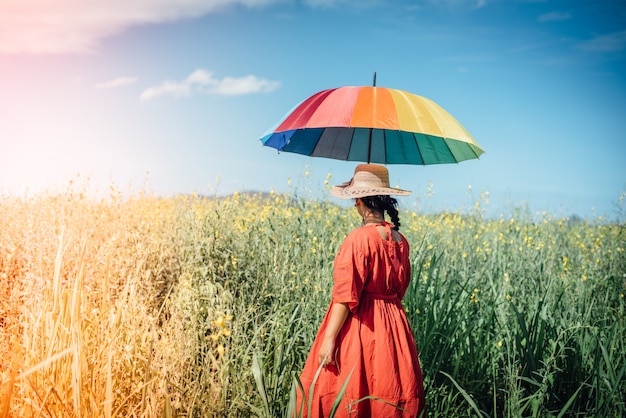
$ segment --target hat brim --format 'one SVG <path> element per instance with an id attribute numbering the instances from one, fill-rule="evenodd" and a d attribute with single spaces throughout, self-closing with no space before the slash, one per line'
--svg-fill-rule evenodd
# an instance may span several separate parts
<path id="1" fill-rule="evenodd" d="M 351 186 L 349 183 L 344 185 L 334 186 L 331 190 L 331 195 L 338 198 L 343 199 L 359 198 L 368 196 L 387 195 L 407 196 L 411 194 L 411 191 L 394 188 L 382 188 L 360 187 Z"/>

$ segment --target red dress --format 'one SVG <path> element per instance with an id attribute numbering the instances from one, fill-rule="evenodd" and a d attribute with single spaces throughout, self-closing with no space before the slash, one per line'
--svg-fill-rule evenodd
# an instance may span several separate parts
<path id="1" fill-rule="evenodd" d="M 335 417 L 416 417 L 424 410 L 424 391 L 421 370 L 414 338 L 401 303 L 410 281 L 411 273 L 409 257 L 409 245 L 403 235 L 400 242 L 382 238 L 375 226 L 371 224 L 356 229 L 349 234 L 340 248 L 334 262 L 334 280 L 331 308 L 333 303 L 348 303 L 350 312 L 336 339 L 336 364 L 322 368 L 315 384 L 313 397 L 310 401 L 311 417 L 329 417 L 332 406 L 347 379 L 348 381 L 341 403 Z M 329 319 L 330 307 L 321 324 L 300 377 L 304 390 L 304 398 L 309 400 L 309 391 L 319 367 L 318 353 Z M 383 222 L 387 235 L 391 237 L 391 224 Z M 309 402 L 302 407 L 302 416 L 308 416 Z M 298 410 L 302 402 L 302 392 L 298 391 Z"/>

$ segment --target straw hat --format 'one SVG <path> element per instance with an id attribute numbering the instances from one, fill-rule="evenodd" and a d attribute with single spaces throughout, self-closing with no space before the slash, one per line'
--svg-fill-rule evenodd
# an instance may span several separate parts
<path id="1" fill-rule="evenodd" d="M 383 195 L 392 195 L 407 196 L 411 194 L 411 191 L 404 190 L 396 188 L 391 188 L 389 184 L 389 176 L 387 168 L 383 166 L 374 164 L 359 164 L 355 169 L 353 178 L 349 181 L 337 186 L 334 186 L 331 190 L 331 194 L 336 197 L 342 199 L 359 198 L 368 196 Z"/>

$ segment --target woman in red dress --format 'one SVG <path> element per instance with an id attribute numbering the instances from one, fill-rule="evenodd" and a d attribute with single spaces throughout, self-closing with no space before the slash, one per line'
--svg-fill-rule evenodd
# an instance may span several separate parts
<path id="1" fill-rule="evenodd" d="M 411 277 L 408 241 L 398 232 L 400 224 L 396 208 L 397 202 L 391 195 L 407 196 L 412 192 L 390 187 L 387 168 L 372 164 L 357 165 L 352 180 L 332 189 L 333 196 L 346 199 L 355 198 L 355 206 L 363 221 L 362 226 L 352 231 L 341 245 L 334 262 L 334 283 L 331 303 L 318 331 L 300 378 L 304 391 L 298 390 L 298 409 L 302 416 L 328 417 L 336 400 L 345 388 L 334 417 L 416 417 L 422 414 L 425 405 L 423 382 L 415 341 L 401 303 Z M 393 225 L 385 221 L 384 212 L 389 215 Z M 313 397 L 309 393 L 313 385 Z"/>

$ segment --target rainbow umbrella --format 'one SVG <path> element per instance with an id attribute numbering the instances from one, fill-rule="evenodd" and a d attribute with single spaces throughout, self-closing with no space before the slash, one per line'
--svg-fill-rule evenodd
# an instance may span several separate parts
<path id="1" fill-rule="evenodd" d="M 263 145 L 274 148 L 281 152 L 291 152 L 316 157 L 384 164 L 414 164 L 421 165 L 451 163 L 478 158 L 484 151 L 464 127 L 448 113 L 433 101 L 401 90 L 371 86 L 347 86 L 320 91 L 301 102 L 260 139 Z"/>

